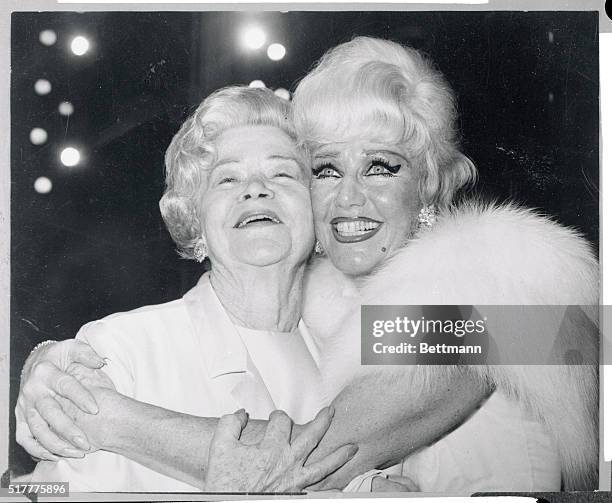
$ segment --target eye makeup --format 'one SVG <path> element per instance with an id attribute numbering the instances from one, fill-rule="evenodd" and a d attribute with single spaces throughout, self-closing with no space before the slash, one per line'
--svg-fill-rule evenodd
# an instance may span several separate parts
<path id="1" fill-rule="evenodd" d="M 396 175 L 402 166 L 400 162 L 399 164 L 393 165 L 385 158 L 377 156 L 373 156 L 370 161 L 370 165 L 368 169 L 368 173 L 372 168 L 381 167 L 388 171 L 391 175 Z M 381 172 L 377 174 L 382 174 Z"/>

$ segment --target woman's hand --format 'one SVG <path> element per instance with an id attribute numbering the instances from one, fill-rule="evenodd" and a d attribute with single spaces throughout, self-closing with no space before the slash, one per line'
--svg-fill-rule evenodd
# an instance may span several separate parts
<path id="1" fill-rule="evenodd" d="M 82 383 L 67 371 L 70 363 L 78 363 L 89 369 L 100 369 L 105 363 L 88 344 L 74 339 L 38 346 L 27 359 L 23 369 L 19 395 L 15 411 L 16 419 L 16 440 L 32 456 L 39 459 L 58 460 L 57 456 L 68 457 L 82 457 L 91 448 L 86 436 L 63 411 L 57 399 L 60 396 L 73 403 L 85 413 L 96 414 L 98 409 L 95 399 Z"/>
<path id="2" fill-rule="evenodd" d="M 301 492 L 304 488 L 316 483 L 348 462 L 356 453 L 358 449 L 355 445 L 346 445 L 339 448 L 326 457 L 311 464 L 305 465 L 307 458 L 317 445 L 330 426 L 333 415 L 333 409 L 329 407 L 320 411 L 313 420 L 302 427 L 300 433 L 291 441 L 293 422 L 283 411 L 272 411 L 263 439 L 259 443 L 252 445 L 246 445 L 240 441 L 240 436 L 248 421 L 248 416 L 244 410 L 224 416 L 220 419 L 209 449 L 209 457 L 205 477 L 204 492 Z"/>
<path id="3" fill-rule="evenodd" d="M 58 395 L 56 398 L 64 413 L 86 436 L 89 443 L 88 454 L 105 447 L 108 435 L 113 435 L 112 429 L 108 423 L 108 416 L 100 417 L 100 414 L 93 414 L 85 413 L 71 401 Z M 102 369 L 91 369 L 77 363 L 71 363 L 67 369 L 67 373 L 76 378 L 94 397 L 101 411 L 109 412 L 109 404 L 104 401 L 108 394 L 103 392 L 109 390 L 116 394 L 114 383 Z"/>

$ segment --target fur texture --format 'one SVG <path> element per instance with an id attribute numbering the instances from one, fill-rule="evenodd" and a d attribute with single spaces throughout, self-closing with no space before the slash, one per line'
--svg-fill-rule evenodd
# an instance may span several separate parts
<path id="1" fill-rule="evenodd" d="M 556 305 L 598 305 L 599 266 L 588 244 L 579 234 L 529 210 L 510 205 L 497 206 L 471 203 L 452 210 L 440 218 L 434 229 L 412 240 L 370 276 L 356 280 L 344 276 L 327 259 L 318 259 L 312 265 L 307 276 L 304 317 L 316 338 L 323 357 L 323 372 L 329 385 L 328 393 L 332 398 L 351 380 L 367 372 L 392 373 L 398 368 L 360 367 L 360 304 L 391 304 Z M 571 337 L 558 342 L 557 354 L 564 354 L 566 349 L 579 348 L 589 365 L 522 365 L 470 366 L 469 370 L 518 401 L 546 425 L 560 449 L 564 490 L 597 489 L 598 445 L 598 337 L 583 325 L 584 320 L 574 319 Z M 441 373 L 457 371 L 451 366 L 416 366 L 402 371 L 414 372 L 414 385 L 426 390 L 428 381 Z M 507 342 L 516 345 L 522 334 L 512 333 Z M 597 324 L 597 315 L 591 314 L 592 321 Z"/>

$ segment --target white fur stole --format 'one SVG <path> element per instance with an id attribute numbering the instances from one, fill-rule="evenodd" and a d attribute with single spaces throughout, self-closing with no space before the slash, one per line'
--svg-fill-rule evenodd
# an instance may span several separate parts
<path id="1" fill-rule="evenodd" d="M 431 231 L 422 233 L 387 260 L 378 271 L 356 281 L 343 275 L 326 259 L 315 259 L 307 275 L 303 316 L 317 342 L 323 358 L 322 367 L 330 398 L 334 396 L 353 378 L 372 372 L 392 372 L 394 368 L 360 367 L 360 304 L 453 305 L 598 305 L 599 268 L 588 243 L 577 233 L 529 210 L 510 205 L 497 206 L 472 203 L 454 209 L 442 216 Z M 523 365 L 469 366 L 470 370 L 488 383 L 517 399 L 549 429 L 559 448 L 565 490 L 593 489 L 597 487 L 598 447 L 597 421 L 598 417 L 598 342 L 591 330 L 581 330 L 580 321 L 576 319 L 576 328 L 568 339 L 559 343 L 566 348 L 579 348 L 591 365 Z M 424 387 L 441 372 L 453 372 L 453 366 L 421 366 L 412 367 L 415 386 Z M 512 334 L 513 344 L 521 334 Z M 590 316 L 597 323 L 597 314 Z"/>

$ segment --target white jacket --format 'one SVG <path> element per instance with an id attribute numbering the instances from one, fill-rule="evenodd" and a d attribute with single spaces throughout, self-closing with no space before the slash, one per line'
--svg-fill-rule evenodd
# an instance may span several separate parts
<path id="1" fill-rule="evenodd" d="M 347 382 L 360 373 L 386 371 L 380 367 L 360 367 L 360 304 L 551 305 L 580 305 L 597 306 L 599 302 L 599 267 L 588 243 L 577 233 L 529 210 L 510 205 L 497 206 L 471 203 L 452 210 L 442 216 L 431 231 L 422 233 L 397 252 L 370 276 L 355 281 L 343 275 L 326 259 L 315 260 L 307 276 L 305 302 L 303 315 L 321 350 L 325 383 L 329 383 L 328 397 L 335 396 Z M 564 490 L 595 489 L 597 485 L 598 450 L 598 343 L 596 334 L 577 325 L 570 339 L 556 342 L 563 348 L 578 349 L 589 365 L 509 365 L 469 367 L 476 375 L 516 399 L 547 427 L 558 447 L 561 460 Z M 414 366 L 416 385 L 423 384 L 440 372 L 453 372 L 450 366 Z M 507 342 L 515 343 L 522 333 L 512 333 Z M 590 312 L 590 318 L 596 322 L 597 316 Z"/>

